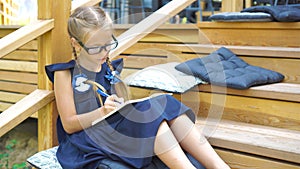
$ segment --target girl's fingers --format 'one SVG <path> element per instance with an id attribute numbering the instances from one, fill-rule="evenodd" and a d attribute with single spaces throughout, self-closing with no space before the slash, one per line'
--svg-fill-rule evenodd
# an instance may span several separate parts
<path id="1" fill-rule="evenodd" d="M 112 96 L 107 97 L 106 102 L 105 100 L 104 106 L 107 112 L 111 112 L 112 111 L 118 107 L 119 107 L 124 103 L 124 99 L 123 98 L 119 98 L 115 95 L 110 95 Z"/>

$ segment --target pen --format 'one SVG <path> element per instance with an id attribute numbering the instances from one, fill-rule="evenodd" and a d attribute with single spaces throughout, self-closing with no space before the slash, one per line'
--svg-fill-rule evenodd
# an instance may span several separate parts
<path id="1" fill-rule="evenodd" d="M 106 93 L 99 89 L 97 89 L 97 93 L 98 93 L 102 96 L 107 97 L 111 96 L 110 95 Z"/>
<path id="2" fill-rule="evenodd" d="M 101 96 L 105 97 L 109 97 L 110 95 L 106 93 L 99 89 L 97 89 L 97 94 L 98 92 Z M 122 103 L 116 100 L 113 100 L 116 102 L 120 104 Z"/>

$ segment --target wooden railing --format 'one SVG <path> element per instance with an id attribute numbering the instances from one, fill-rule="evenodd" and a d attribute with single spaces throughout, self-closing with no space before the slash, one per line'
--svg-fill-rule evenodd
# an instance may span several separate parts
<path id="1" fill-rule="evenodd" d="M 29 117 L 41 108 L 48 104 L 54 100 L 54 95 L 53 91 L 41 90 L 38 89 L 33 92 L 6 110 L 0 114 L 0 137 L 15 127 L 20 123 Z"/>
<path id="2" fill-rule="evenodd" d="M 43 34 L 53 29 L 54 27 L 54 20 L 52 19 L 50 20 L 39 20 L 28 25 L 20 28 L 12 33 L 0 39 L 0 49 L 1 53 L 0 54 L 0 58 L 1 58 L 6 55 L 22 46 L 27 43 L 37 38 Z"/>

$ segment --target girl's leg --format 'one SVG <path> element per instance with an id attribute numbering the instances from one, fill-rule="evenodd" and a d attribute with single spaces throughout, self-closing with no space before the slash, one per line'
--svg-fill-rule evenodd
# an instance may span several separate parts
<path id="1" fill-rule="evenodd" d="M 170 128 L 180 144 L 182 148 L 188 152 L 207 168 L 213 169 L 214 168 L 222 169 L 226 169 L 230 168 L 219 156 L 214 150 L 204 136 L 200 134 L 198 130 L 196 128 L 194 123 L 184 114 L 169 122 Z"/>
<path id="2" fill-rule="evenodd" d="M 154 150 L 155 154 L 170 168 L 175 169 L 180 169 L 184 168 L 189 169 L 194 169 L 195 167 L 191 164 L 189 160 L 179 145 L 179 144 L 176 139 L 168 125 L 165 121 L 163 122 L 162 122 L 158 130 L 155 141 Z"/>

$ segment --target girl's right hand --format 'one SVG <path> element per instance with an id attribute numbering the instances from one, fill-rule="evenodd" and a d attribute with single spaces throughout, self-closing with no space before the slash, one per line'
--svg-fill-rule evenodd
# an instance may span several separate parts
<path id="1" fill-rule="evenodd" d="M 107 114 L 112 111 L 114 110 L 122 104 L 123 104 L 124 100 L 125 99 L 119 98 L 115 95 L 110 95 L 112 96 L 107 97 L 105 103 L 104 101 L 104 106 L 105 114 Z"/>

